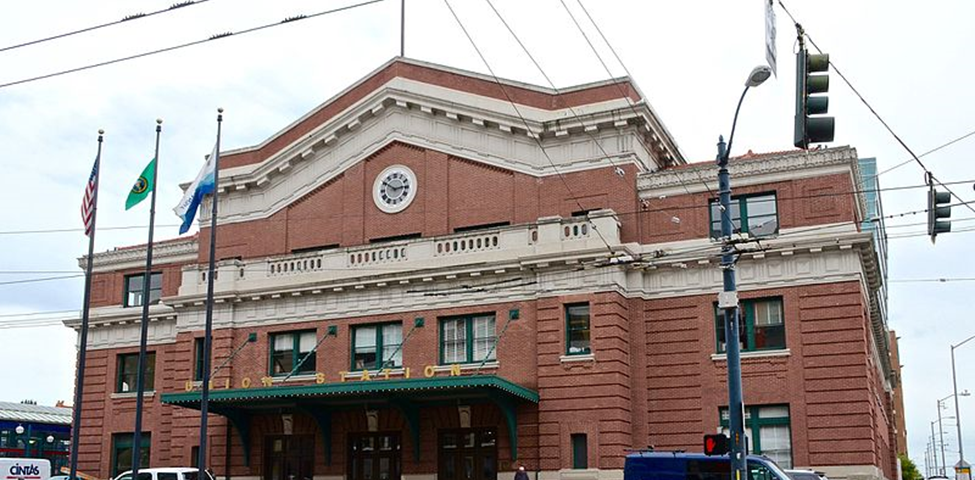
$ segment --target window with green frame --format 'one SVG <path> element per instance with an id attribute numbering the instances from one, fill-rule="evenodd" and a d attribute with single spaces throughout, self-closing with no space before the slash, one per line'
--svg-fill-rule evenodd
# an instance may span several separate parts
<path id="1" fill-rule="evenodd" d="M 113 477 L 132 468 L 134 437 L 133 433 L 116 433 L 112 435 L 112 475 Z M 150 464 L 150 456 L 151 432 L 142 432 L 140 438 L 140 468 L 149 468 Z M 142 478 L 141 472 L 139 477 Z"/>
<path id="2" fill-rule="evenodd" d="M 780 466 L 787 469 L 792 467 L 792 456 L 789 405 L 770 405 L 768 406 L 747 406 L 744 412 L 745 432 L 748 442 L 748 449 L 751 453 L 764 455 L 772 459 Z M 722 430 L 726 435 L 729 431 L 730 420 L 727 408 L 721 407 L 720 412 L 720 419 Z"/>
<path id="3" fill-rule="evenodd" d="M 203 380 L 204 347 L 204 337 L 199 337 L 194 339 L 194 380 L 199 381 Z"/>
<path id="4" fill-rule="evenodd" d="M 315 330 L 276 333 L 270 334 L 270 352 L 269 373 L 274 376 L 285 376 L 291 373 L 294 368 L 306 355 L 307 357 L 295 373 L 314 373 L 316 369 L 316 355 L 313 350 L 317 342 L 317 334 Z"/>
<path id="5" fill-rule="evenodd" d="M 566 329 L 566 355 L 585 355 L 591 353 L 590 334 L 590 310 L 588 302 L 579 304 L 571 304 L 565 306 Z"/>
<path id="6" fill-rule="evenodd" d="M 778 350 L 786 348 L 786 344 L 783 306 L 781 297 L 760 299 L 742 300 L 739 308 L 741 319 L 739 326 L 740 350 L 745 351 Z M 726 344 L 723 311 L 715 306 L 715 325 L 718 353 L 726 353 Z"/>
<path id="7" fill-rule="evenodd" d="M 126 275 L 124 282 L 125 289 L 124 296 L 124 307 L 142 306 L 144 280 L 144 274 Z M 153 272 L 150 277 L 149 296 L 149 304 L 155 304 L 160 302 L 162 294 L 162 272 Z"/>
<path id="8" fill-rule="evenodd" d="M 440 320 L 440 364 L 472 363 L 486 360 L 493 360 L 497 357 L 494 346 L 495 340 L 495 316 L 493 313 L 445 318 Z"/>
<path id="9" fill-rule="evenodd" d="M 116 393 L 136 392 L 137 387 L 138 358 L 138 353 L 130 353 L 117 355 L 117 370 Z M 144 374 L 144 391 L 148 392 L 154 390 L 154 374 L 155 356 L 154 352 L 146 352 Z"/>
<path id="10" fill-rule="evenodd" d="M 383 368 L 392 368 L 402 366 L 402 351 L 400 347 L 402 340 L 402 322 L 378 324 L 360 325 L 352 327 L 352 370 L 373 370 Z"/>
<path id="11" fill-rule="evenodd" d="M 754 237 L 759 237 L 777 234 L 779 225 L 777 211 L 776 193 L 769 193 L 734 197 L 731 199 L 730 212 L 733 233 L 747 233 Z M 710 206 L 710 237 L 715 238 L 721 238 L 721 213 L 718 200 L 712 200 Z"/>
<path id="12" fill-rule="evenodd" d="M 588 452 L 587 435 L 583 433 L 570 434 L 570 438 L 572 453 L 572 469 L 588 469 Z"/>

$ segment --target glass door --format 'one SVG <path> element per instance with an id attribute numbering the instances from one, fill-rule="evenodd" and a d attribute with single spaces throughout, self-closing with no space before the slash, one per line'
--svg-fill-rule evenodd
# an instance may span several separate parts
<path id="1" fill-rule="evenodd" d="M 399 480 L 401 471 L 401 447 L 399 434 L 395 432 L 373 433 L 350 433 L 349 439 L 348 480 Z"/>
<path id="2" fill-rule="evenodd" d="M 438 445 L 438 480 L 497 480 L 497 438 L 496 429 L 463 429 L 441 430 L 439 434 Z"/>
<path id="3" fill-rule="evenodd" d="M 265 447 L 264 480 L 313 480 L 314 452 L 314 435 L 293 435 L 291 436 L 265 436 Z"/>

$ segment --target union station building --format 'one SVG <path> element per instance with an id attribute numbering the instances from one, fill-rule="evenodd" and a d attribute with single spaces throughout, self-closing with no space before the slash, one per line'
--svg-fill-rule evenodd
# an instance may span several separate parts
<path id="1" fill-rule="evenodd" d="M 716 294 L 720 289 L 716 167 L 712 162 L 689 163 L 632 79 L 624 78 L 553 90 L 397 57 L 262 142 L 221 153 L 208 464 L 219 478 L 246 480 L 491 480 L 510 477 L 520 464 L 539 480 L 621 479 L 625 454 L 635 449 L 702 451 L 702 435 L 727 429 L 727 375 L 723 325 L 716 320 Z M 852 147 L 837 148 L 747 155 L 731 160 L 742 326 L 742 371 L 749 447 L 786 467 L 814 468 L 836 479 L 896 480 L 897 376 L 886 319 L 886 245 L 873 159 L 860 159 Z M 210 209 L 203 203 L 199 235 L 155 243 L 150 297 L 141 296 L 146 246 L 122 247 L 96 254 L 79 455 L 79 471 L 104 479 L 127 469 L 136 453 L 148 467 L 194 465 L 198 438 Z M 151 303 L 143 443 L 133 445 L 135 374 L 142 302 Z"/>

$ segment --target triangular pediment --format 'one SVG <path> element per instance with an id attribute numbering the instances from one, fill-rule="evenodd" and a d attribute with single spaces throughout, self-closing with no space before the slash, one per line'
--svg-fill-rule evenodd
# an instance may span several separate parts
<path id="1" fill-rule="evenodd" d="M 684 162 L 669 135 L 629 79 L 616 79 L 557 91 L 508 81 L 500 83 L 478 74 L 396 58 L 259 145 L 221 153 L 221 224 L 266 218 L 342 175 L 345 171 L 392 144 L 399 143 L 435 151 L 506 170 L 539 177 L 616 165 L 636 165 L 640 171 L 653 171 L 664 165 Z"/>

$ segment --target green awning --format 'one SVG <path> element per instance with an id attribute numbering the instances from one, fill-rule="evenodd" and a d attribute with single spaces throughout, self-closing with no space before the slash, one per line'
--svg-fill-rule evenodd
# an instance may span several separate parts
<path id="1" fill-rule="evenodd" d="M 456 393 L 460 394 L 495 391 L 505 393 L 521 400 L 538 403 L 539 397 L 537 392 L 495 375 L 474 375 L 409 379 L 377 380 L 362 381 L 360 380 L 296 386 L 281 386 L 240 389 L 211 389 L 209 393 L 209 401 L 217 404 L 235 404 L 288 399 L 302 399 L 315 400 L 333 397 L 356 397 L 393 394 L 402 397 L 427 397 L 440 393 L 451 394 Z M 165 393 L 161 395 L 162 403 L 194 408 L 201 402 L 201 392 Z"/>
<path id="2" fill-rule="evenodd" d="M 501 411 L 507 423 L 512 458 L 517 460 L 517 403 L 525 401 L 538 404 L 540 398 L 537 392 L 495 375 L 470 375 L 388 380 L 382 379 L 364 381 L 360 380 L 295 386 L 282 386 L 230 389 L 212 389 L 209 393 L 208 412 L 225 416 L 234 426 L 244 447 L 245 462 L 250 458 L 250 420 L 252 415 L 266 409 L 289 408 L 311 415 L 323 433 L 326 463 L 331 464 L 332 410 L 367 403 L 384 403 L 399 410 L 405 416 L 413 441 L 415 462 L 420 462 L 420 406 L 432 402 L 483 399 L 495 404 Z M 162 393 L 161 403 L 195 409 L 201 409 L 201 392 Z"/>

